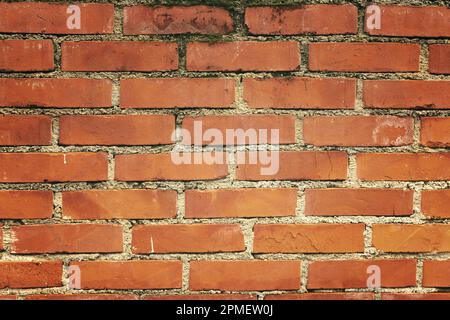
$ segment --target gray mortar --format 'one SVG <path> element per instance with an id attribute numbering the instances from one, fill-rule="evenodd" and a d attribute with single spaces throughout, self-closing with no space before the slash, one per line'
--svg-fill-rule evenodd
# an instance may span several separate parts
<path id="1" fill-rule="evenodd" d="M 62 260 L 67 268 L 70 261 L 106 259 L 111 260 L 130 260 L 177 259 L 183 262 L 183 289 L 160 290 L 68 290 L 67 285 L 67 270 L 64 271 L 64 286 L 57 288 L 31 289 L 0 289 L 0 294 L 17 294 L 21 299 L 27 294 L 48 293 L 126 293 L 142 296 L 152 294 L 218 293 L 219 291 L 209 291 L 193 292 L 189 290 L 189 260 L 208 259 L 276 259 L 301 260 L 301 289 L 290 291 L 248 291 L 262 299 L 265 294 L 288 292 L 367 292 L 367 289 L 336 290 L 306 290 L 308 261 L 327 260 L 381 258 L 418 258 L 417 275 L 417 286 L 413 288 L 394 289 L 384 288 L 377 291 L 376 298 L 380 298 L 380 292 L 433 292 L 437 289 L 421 287 L 423 260 L 428 258 L 439 259 L 450 259 L 450 253 L 381 253 L 371 246 L 372 225 L 378 223 L 405 223 L 422 224 L 428 221 L 420 212 L 421 190 L 450 188 L 450 181 L 413 182 L 393 181 L 361 181 L 357 179 L 355 154 L 362 152 L 446 152 L 449 148 L 428 148 L 419 145 L 420 116 L 450 116 L 450 110 L 362 109 L 362 79 L 441 79 L 450 80 L 450 75 L 432 75 L 427 72 L 428 45 L 436 43 L 450 43 L 450 39 L 436 38 L 367 36 L 363 31 L 364 9 L 372 1 L 274 0 L 240 0 L 180 1 L 176 0 L 156 1 L 135 0 L 83 1 L 116 4 L 114 33 L 109 35 L 83 35 L 1 34 L 0 39 L 50 39 L 54 41 L 56 70 L 49 72 L 27 73 L 0 73 L 0 77 L 50 78 L 77 77 L 110 79 L 114 82 L 113 107 L 93 109 L 45 108 L 0 108 L 0 114 L 42 114 L 54 117 L 52 141 L 52 146 L 0 147 L 0 152 L 50 152 L 103 151 L 109 153 L 108 182 L 40 183 L 17 184 L 13 183 L 0 183 L 0 190 L 54 190 L 54 219 L 28 220 L 3 220 L 5 250 L 0 253 L 0 261 Z M 132 147 L 110 146 L 58 146 L 59 115 L 90 115 L 127 114 L 172 114 L 176 116 L 177 127 L 181 127 L 182 119 L 187 116 L 238 114 L 284 114 L 295 115 L 297 119 L 296 144 L 281 146 L 279 150 L 341 150 L 349 153 L 349 179 L 344 181 L 235 181 L 234 163 L 229 163 L 230 173 L 226 178 L 212 181 L 194 181 L 184 182 L 172 181 L 126 182 L 114 181 L 114 154 L 169 152 L 174 146 L 138 146 Z M 113 223 L 122 225 L 124 229 L 124 252 L 115 254 L 50 254 L 22 255 L 10 254 L 11 238 L 10 226 L 25 224 L 69 223 L 74 220 L 62 219 L 61 192 L 71 190 L 104 189 L 128 189 L 132 188 L 167 189 L 177 190 L 177 218 L 160 220 L 125 220 L 121 219 L 99 220 L 75 220 L 80 223 Z M 61 72 L 61 42 L 81 40 L 109 40 L 172 41 L 179 44 L 179 71 L 169 72 Z M 229 77 L 237 80 L 236 101 L 231 109 L 119 109 L 119 84 L 121 78 L 150 78 L 154 77 Z M 247 107 L 243 98 L 241 80 L 246 77 L 280 77 L 341 77 L 358 79 L 356 109 L 347 110 L 251 109 Z M 296 72 L 188 72 L 185 67 L 185 57 L 186 43 L 193 41 L 229 41 L 234 40 L 256 40 L 261 41 L 284 40 L 297 41 L 301 46 L 301 66 Z M 263 5 L 302 5 L 319 3 L 354 3 L 359 9 L 359 32 L 354 35 L 341 35 L 255 36 L 247 34 L 244 22 L 244 7 Z M 312 115 L 392 115 L 413 117 L 415 121 L 414 142 L 412 146 L 392 147 L 319 147 L 304 145 L 302 135 L 302 118 Z M 354 41 L 417 43 L 421 44 L 420 72 L 415 73 L 368 73 L 308 72 L 308 43 L 317 41 L 349 42 Z M 366 223 L 365 238 L 365 249 L 363 253 L 327 254 L 252 254 L 253 228 L 256 223 Z M 167 223 L 235 223 L 240 224 L 245 237 L 246 251 L 234 253 L 183 254 L 159 254 L 131 255 L 131 227 L 140 224 L 163 224 Z M 285 187 L 298 188 L 297 211 L 294 217 L 204 219 L 184 219 L 184 189 Z M 198 4 L 220 6 L 229 10 L 235 23 L 235 30 L 223 36 L 199 35 L 150 35 L 126 36 L 122 34 L 122 7 L 135 4 L 164 5 L 189 5 Z M 414 215 L 407 217 L 342 216 L 336 217 L 317 217 L 304 215 L 304 189 L 309 188 L 321 188 L 338 187 L 397 188 L 414 190 Z M 449 6 L 447 1 L 414 0 L 398 1 L 373 1 L 378 4 L 429 5 Z M 252 150 L 250 146 L 225 149 L 234 152 L 238 150 Z M 432 222 L 450 224 L 446 219 L 434 219 Z M 67 3 L 59 0 L 53 3 Z"/>

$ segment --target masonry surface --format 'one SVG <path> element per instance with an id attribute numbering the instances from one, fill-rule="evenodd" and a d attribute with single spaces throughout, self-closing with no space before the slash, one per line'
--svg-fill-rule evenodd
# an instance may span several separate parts
<path id="1" fill-rule="evenodd" d="M 229 1 L 133 1 L 61 2 L 0 2 L 0 299 L 450 299 L 450 10 L 444 1 Z M 227 145 L 223 150 L 227 163 L 174 164 L 170 156 L 175 147 L 183 147 L 183 142 L 171 140 L 175 128 L 192 132 L 195 121 L 201 121 L 204 129 L 278 129 L 280 133 L 279 169 L 275 175 L 261 175 L 262 164 L 236 164 L 236 155 L 255 151 L 255 145 Z M 367 28 L 368 6 L 378 4 L 381 20 L 379 28 Z M 380 270 L 380 285 L 373 288 L 366 282 L 374 265 Z M 74 4 L 80 12 L 79 26 L 67 24 L 75 11 Z M 203 141 L 193 149 L 201 153 Z"/>

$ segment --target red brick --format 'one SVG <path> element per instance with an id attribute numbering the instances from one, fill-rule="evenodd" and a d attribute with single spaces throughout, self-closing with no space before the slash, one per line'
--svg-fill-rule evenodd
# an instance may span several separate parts
<path id="1" fill-rule="evenodd" d="M 357 31 L 357 19 L 358 14 L 357 9 L 354 5 L 350 4 L 338 5 L 322 5 L 307 5 L 295 7 L 252 7 L 246 8 L 245 15 L 245 23 L 250 33 L 255 34 L 290 35 L 310 33 L 313 34 L 355 34 Z"/>
<path id="2" fill-rule="evenodd" d="M 191 290 L 213 290 L 236 291 L 271 290 L 295 290 L 300 288 L 300 261 L 285 261 L 279 260 L 275 261 L 259 260 L 234 260 L 230 261 L 220 260 L 208 261 L 205 260 L 201 261 L 190 261 L 190 273 L 189 286 Z"/>
<path id="3" fill-rule="evenodd" d="M 221 108 L 228 108 L 234 103 L 235 97 L 235 80 L 226 78 L 148 78 L 146 79 L 122 79 L 121 82 L 120 104 L 122 108 Z"/>
<path id="4" fill-rule="evenodd" d="M 8 261 L 0 261 L 0 288 L 34 288 L 57 287 L 62 286 L 62 276 L 63 266 L 61 261 L 36 261 L 30 262 Z"/>
<path id="5" fill-rule="evenodd" d="M 297 189 L 275 189 L 253 188 L 247 188 L 245 189 L 224 189 L 202 190 L 186 190 L 185 195 L 185 201 L 186 205 L 185 212 L 185 217 L 190 218 L 251 217 L 265 217 L 288 216 L 294 216 L 296 211 L 297 193 Z"/>
<path id="6" fill-rule="evenodd" d="M 185 33 L 198 34 L 224 34 L 232 31 L 234 26 L 233 21 L 228 11 L 221 8 L 206 6 L 186 6 L 164 7 L 152 7 L 141 5 L 136 6 L 125 7 L 123 12 L 124 18 L 124 34 L 128 35 L 147 34 L 181 34 Z"/>
<path id="7" fill-rule="evenodd" d="M 355 106 L 356 92 L 356 83 L 354 79 L 328 78 L 274 78 L 260 79 L 244 78 L 243 82 L 244 88 L 244 99 L 250 108 L 301 109 L 353 109 Z"/>
<path id="8" fill-rule="evenodd" d="M 123 248 L 123 244 L 122 227 L 118 225 L 90 224 L 61 224 L 53 225 L 41 224 L 39 225 L 31 225 L 15 226 L 11 227 L 12 238 L 11 253 L 25 254 L 36 253 L 91 253 L 122 252 Z"/>
<path id="9" fill-rule="evenodd" d="M 201 153 L 192 153 L 186 154 L 189 162 L 189 164 L 182 163 L 178 164 L 173 161 L 171 153 L 147 154 L 140 154 L 118 155 L 115 157 L 116 161 L 116 175 L 115 179 L 121 181 L 143 181 L 166 180 L 177 180 L 181 181 L 194 180 L 210 180 L 223 178 L 227 176 L 228 172 L 228 168 L 225 162 L 226 153 L 215 153 L 223 164 L 207 164 L 203 158 L 201 164 L 194 164 L 196 154 L 203 156 L 205 155 Z"/>
<path id="10" fill-rule="evenodd" d="M 108 166 L 106 153 L 72 152 L 74 153 L 6 153 L 0 154 L 0 182 L 59 182 L 82 181 L 103 181 L 107 180 L 107 174 Z"/>
<path id="11" fill-rule="evenodd" d="M 422 190 L 421 209 L 422 213 L 426 216 L 430 218 L 450 218 L 450 189 L 446 189 L 442 190 Z"/>
<path id="12" fill-rule="evenodd" d="M 142 300 L 187 300 L 191 301 L 198 300 L 257 300 L 257 296 L 248 294 L 186 294 L 180 295 L 154 295 L 144 296 Z"/>
<path id="13" fill-rule="evenodd" d="M 14 71 L 18 72 L 31 71 L 49 71 L 54 69 L 53 42 L 50 40 L 0 40 L 0 51 L 2 55 L 2 59 L 0 61 L 0 70 L 6 72 Z"/>
<path id="14" fill-rule="evenodd" d="M 366 32 L 372 35 L 378 35 L 412 37 L 446 37 L 450 36 L 450 10 L 442 6 L 425 6 L 421 7 L 417 6 L 380 5 L 381 11 L 381 29 L 368 30 L 366 25 Z"/>
<path id="15" fill-rule="evenodd" d="M 429 293 L 421 294 L 417 293 L 413 294 L 403 293 L 382 293 L 381 295 L 381 299 L 384 300 L 450 300 L 450 294 L 448 293 L 438 293 L 432 292 L 434 293 Z"/>
<path id="16" fill-rule="evenodd" d="M 0 193 L 0 219 L 40 219 L 51 218 L 53 213 L 53 191 L 27 191 L 23 190 L 19 191 L 7 190 L 2 190 Z"/>
<path id="17" fill-rule="evenodd" d="M 296 139 L 295 120 L 295 116 L 271 115 L 225 115 L 221 116 L 184 117 L 182 128 L 186 130 L 189 134 L 185 140 L 185 144 L 206 145 L 224 145 L 265 144 L 269 143 L 276 144 L 284 144 L 295 143 Z M 216 136 L 216 132 L 221 134 L 224 139 L 215 142 L 215 138 L 205 140 L 203 136 L 197 137 L 195 129 L 200 130 L 199 134 L 206 134 L 208 130 L 212 131 L 213 138 Z M 226 132 L 231 129 L 231 135 Z"/>
<path id="18" fill-rule="evenodd" d="M 450 287 L 450 272 L 449 274 L 450 266 L 450 260 L 425 260 L 423 263 L 423 281 L 422 285 L 425 287 Z"/>
<path id="19" fill-rule="evenodd" d="M 442 45 L 436 44 L 429 46 L 429 69 L 430 73 L 439 74 L 450 74 L 450 45 Z"/>
<path id="20" fill-rule="evenodd" d="M 421 135 L 420 140 L 422 145 L 430 147 L 450 147 L 450 118 L 440 117 L 425 117 L 421 119 Z"/>
<path id="21" fill-rule="evenodd" d="M 62 45 L 62 71 L 165 71 L 178 69 L 178 47 L 177 43 L 157 42 L 127 41 L 80 41 L 76 42 L 64 42 Z"/>
<path id="22" fill-rule="evenodd" d="M 317 261 L 311 262 L 309 266 L 308 283 L 307 285 L 308 289 L 325 289 L 334 288 L 338 289 L 351 288 L 367 288 L 367 280 L 373 273 L 368 271 L 369 266 L 377 266 L 380 268 L 381 280 L 381 287 L 411 287 L 416 286 L 416 260 L 399 259 L 397 260 L 346 260 L 324 261 Z"/>
<path id="23" fill-rule="evenodd" d="M 413 190 L 387 189 L 361 189 L 332 188 L 328 189 L 305 189 L 306 198 L 305 215 L 335 216 L 342 215 L 347 215 L 362 216 L 366 215 L 381 216 L 404 216 L 413 214 Z"/>
<path id="24" fill-rule="evenodd" d="M 256 224 L 254 228 L 253 253 L 339 253 L 364 252 L 364 224 L 283 224 Z"/>
<path id="25" fill-rule="evenodd" d="M 147 145 L 169 144 L 173 143 L 171 137 L 175 129 L 175 117 L 172 115 L 97 115 L 92 116 L 62 116 L 60 119 L 60 144 L 65 145 Z"/>
<path id="26" fill-rule="evenodd" d="M 372 226 L 373 246 L 377 249 L 384 252 L 410 252 L 414 253 L 421 252 L 450 252 L 450 226 L 443 224 L 413 225 L 403 224 L 376 224 Z"/>
<path id="27" fill-rule="evenodd" d="M 25 300 L 138 300 L 137 296 L 129 294 L 38 294 L 36 295 L 29 295 L 24 297 Z"/>
<path id="28" fill-rule="evenodd" d="M 446 81 L 432 80 L 428 81 L 424 80 L 367 80 L 363 82 L 363 100 L 366 108 L 382 108 L 405 109 L 411 108 L 424 109 L 450 109 L 450 81 Z"/>
<path id="29" fill-rule="evenodd" d="M 0 145 L 5 146 L 30 145 L 51 145 L 51 133 L 52 121 L 51 117 L 39 115 L 26 116 L 24 115 L 2 115 L 0 118 Z"/>
<path id="30" fill-rule="evenodd" d="M 347 153 L 343 152 L 335 151 L 274 151 L 266 157 L 271 157 L 271 163 L 268 165 L 264 163 L 266 159 L 261 157 L 261 152 L 257 158 L 255 152 L 248 152 L 244 154 L 245 162 L 239 159 L 239 155 L 244 153 L 238 153 L 238 163 L 236 171 L 236 178 L 239 180 L 248 180 L 252 181 L 265 180 L 345 180 L 347 177 L 347 166 L 348 160 Z M 268 173 L 263 171 L 264 168 L 268 169 Z M 256 164 L 254 158 L 256 158 Z"/>
<path id="31" fill-rule="evenodd" d="M 13 295 L 0 295 L 0 300 L 17 300 L 17 296 Z"/>
<path id="32" fill-rule="evenodd" d="M 158 289 L 181 288 L 182 284 L 182 262 L 177 260 L 130 260 L 126 261 L 88 261 L 72 262 L 70 266 L 79 266 L 81 277 L 80 285 L 82 289 Z"/>
<path id="33" fill-rule="evenodd" d="M 4 247 L 3 240 L 3 225 L 0 224 L 0 251 L 3 251 Z"/>
<path id="34" fill-rule="evenodd" d="M 137 254 L 160 253 L 203 253 L 245 251 L 244 237 L 239 225 L 225 224 L 183 224 L 169 225 L 165 225 L 142 225 L 134 226 L 132 230 L 132 251 Z"/>
<path id="35" fill-rule="evenodd" d="M 388 116 L 313 116 L 311 117 L 306 117 L 303 122 L 303 133 L 305 143 L 320 146 L 396 146 L 409 145 L 413 144 L 414 120 L 411 118 Z"/>
<path id="36" fill-rule="evenodd" d="M 366 180 L 384 180 L 415 181 L 446 180 L 450 180 L 450 153 L 366 153 L 357 155 L 357 174 L 359 179 Z"/>
<path id="37" fill-rule="evenodd" d="M 396 72 L 419 71 L 420 44 L 386 43 L 337 43 L 323 42 L 321 43 L 311 43 L 309 46 L 309 69 L 313 71 L 333 71 L 356 72 Z"/>
<path id="38" fill-rule="evenodd" d="M 375 296 L 374 293 L 364 292 L 339 292 L 335 293 L 308 293 L 294 294 L 296 293 L 288 294 L 270 294 L 265 296 L 263 300 L 375 300 Z"/>
<path id="39" fill-rule="evenodd" d="M 298 70 L 300 63 L 300 47 L 297 42 L 289 41 L 271 41 L 267 42 L 247 41 L 240 41 L 236 42 L 217 42 L 213 43 L 201 42 L 188 43 L 186 57 L 188 71 L 287 71 Z"/>
<path id="40" fill-rule="evenodd" d="M 79 79 L 71 78 L 64 79 L 60 78 L 56 79 L 44 78 L 34 79 L 0 78 L 0 106 L 5 107 L 27 107 L 36 106 L 48 108 L 57 107 L 80 108 L 111 107 L 112 103 L 111 97 L 112 93 L 112 82 L 104 79 Z"/>
<path id="41" fill-rule="evenodd" d="M 130 189 L 125 190 L 92 190 L 70 191 L 62 193 L 63 213 L 63 217 L 67 219 L 151 219 L 174 218 L 177 212 L 176 207 L 177 196 L 176 191 L 170 190 Z"/>
<path id="42" fill-rule="evenodd" d="M 5 33 L 29 33 L 52 34 L 106 34 L 113 33 L 114 13 L 114 4 L 87 3 L 79 3 L 75 4 L 80 8 L 80 29 L 71 29 L 67 28 L 67 18 L 72 15 L 66 12 L 70 4 L 49 3 L 35 2 L 14 2 L 12 3 L 0 3 L 0 15 L 2 18 L 0 22 L 0 32 Z"/>

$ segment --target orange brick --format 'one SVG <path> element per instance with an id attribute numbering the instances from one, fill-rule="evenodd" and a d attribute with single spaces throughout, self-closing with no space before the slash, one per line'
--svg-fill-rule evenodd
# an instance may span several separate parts
<path id="1" fill-rule="evenodd" d="M 203 190 L 186 190 L 185 195 L 185 204 L 186 202 L 185 215 L 188 218 L 250 217 L 294 216 L 296 209 L 297 189 L 279 189 L 247 188 L 245 189 L 225 189 Z"/>
<path id="2" fill-rule="evenodd" d="M 200 261 L 190 261 L 190 274 L 189 285 L 191 290 L 215 290 L 238 291 L 267 290 L 295 290 L 300 288 L 300 261 L 237 260 L 228 261 L 220 260 L 209 261 L 204 260 Z"/>
<path id="3" fill-rule="evenodd" d="M 226 252 L 245 251 L 244 237 L 239 225 L 223 224 L 178 224 L 176 225 L 142 225 L 134 226 L 132 230 L 132 249 L 133 253 L 141 254 L 152 253 L 177 253 Z"/>
<path id="4" fill-rule="evenodd" d="M 5 146 L 28 145 L 51 145 L 51 137 L 52 121 L 51 117 L 39 115 L 26 116 L 24 115 L 2 115 L 0 118 L 0 145 Z"/>
<path id="5" fill-rule="evenodd" d="M 376 224 L 372 226 L 373 246 L 379 250 L 385 252 L 411 252 L 415 253 L 420 252 L 450 252 L 450 226 L 443 224 L 414 225 L 403 224 Z"/>
<path id="6" fill-rule="evenodd" d="M 244 99 L 250 108 L 298 109 L 353 109 L 355 106 L 356 92 L 356 83 L 354 79 L 324 78 L 274 78 L 260 79 L 244 78 L 243 82 L 244 88 Z"/>
<path id="7" fill-rule="evenodd" d="M 53 42 L 50 40 L 0 40 L 0 51 L 2 55 L 2 59 L 0 61 L 0 70 L 8 72 L 41 71 L 49 71 L 55 69 L 54 60 L 54 53 Z"/>
<path id="8" fill-rule="evenodd" d="M 450 272 L 449 274 L 450 266 L 450 260 L 425 260 L 423 263 L 423 281 L 422 285 L 425 287 L 450 287 Z"/>
<path id="9" fill-rule="evenodd" d="M 368 271 L 370 266 L 376 266 L 380 268 L 381 280 L 381 287 L 391 288 L 394 287 L 409 287 L 416 286 L 416 260 L 399 259 L 397 260 L 347 260 L 325 261 L 317 261 L 311 262 L 309 266 L 308 283 L 307 285 L 308 289 L 325 289 L 334 288 L 338 289 L 351 288 L 368 288 L 367 280 L 373 273 Z"/>
<path id="10" fill-rule="evenodd" d="M 419 71 L 420 44 L 388 43 L 349 43 L 337 42 L 333 43 L 327 42 L 311 43 L 309 46 L 309 69 L 313 71 L 330 71 L 353 72 L 410 72 Z"/>
<path id="11" fill-rule="evenodd" d="M 450 294 L 448 293 L 435 293 L 415 294 L 393 293 L 382 293 L 381 298 L 383 300 L 450 300 Z"/>
<path id="12" fill-rule="evenodd" d="M 107 180 L 107 172 L 108 168 L 107 157 L 106 153 L 74 153 L 6 153 L 0 154 L 0 182 L 59 182 L 82 181 L 103 181 Z"/>
<path id="13" fill-rule="evenodd" d="M 265 296 L 263 300 L 375 300 L 375 297 L 374 293 L 364 292 L 350 292 L 346 293 L 340 292 L 335 293 L 313 293 L 291 294 L 270 294 Z"/>
<path id="14" fill-rule="evenodd" d="M 450 147 L 450 118 L 438 117 L 425 117 L 421 119 L 421 136 L 420 138 L 421 144 L 430 147 Z"/>
<path id="15" fill-rule="evenodd" d="M 235 80 L 226 78 L 149 78 L 145 79 L 121 79 L 120 104 L 122 108 L 219 108 L 228 108 L 234 103 L 235 97 Z"/>
<path id="16" fill-rule="evenodd" d="M 313 34 L 353 34 L 357 32 L 357 9 L 353 4 L 335 5 L 319 5 L 307 5 L 296 7 L 247 7 L 245 13 L 245 23 L 250 33 L 255 34 L 290 35 L 310 33 Z"/>
<path id="17" fill-rule="evenodd" d="M 409 6 L 387 5 L 380 5 L 382 21 L 380 29 L 373 29 L 369 30 L 365 24 L 367 33 L 371 35 L 380 35 L 406 37 L 446 37 L 450 36 L 450 10 L 443 6 Z M 366 21 L 368 16 L 366 13 Z"/>
<path id="18" fill-rule="evenodd" d="M 268 154 L 267 152 L 263 154 L 254 152 L 238 153 L 238 163 L 236 171 L 236 176 L 238 180 L 248 180 L 252 181 L 265 180 L 345 180 L 347 177 L 347 164 L 348 160 L 347 153 L 336 151 L 327 151 L 323 152 L 319 151 L 276 151 Z M 271 160 L 270 164 L 264 157 L 264 155 Z M 239 161 L 239 156 L 244 159 Z"/>
<path id="19" fill-rule="evenodd" d="M 128 41 L 79 41 L 77 42 L 64 42 L 61 47 L 62 53 L 62 65 L 61 67 L 63 71 L 166 71 L 178 69 L 178 47 L 176 43 L 156 42 Z"/>
<path id="20" fill-rule="evenodd" d="M 184 118 L 182 128 L 186 130 L 189 134 L 186 144 L 205 145 L 226 145 L 261 144 L 263 145 L 268 143 L 281 144 L 295 143 L 296 139 L 295 122 L 295 116 L 249 115 L 225 115 L 223 116 L 214 116 L 188 117 Z M 195 129 L 200 130 L 201 134 L 206 134 L 206 130 L 214 130 L 214 137 L 219 131 L 224 140 L 220 141 L 211 141 L 212 139 L 203 139 L 203 137 L 197 137 Z"/>
<path id="21" fill-rule="evenodd" d="M 435 74 L 450 74 L 450 45 L 442 45 L 437 44 L 429 46 L 429 72 Z"/>
<path id="22" fill-rule="evenodd" d="M 385 189 L 361 189 L 332 188 L 328 189 L 305 189 L 306 198 L 305 215 L 335 216 L 342 215 L 347 215 L 404 216 L 413 214 L 413 190 Z"/>
<path id="23" fill-rule="evenodd" d="M 221 8 L 209 6 L 198 6 L 152 7 L 139 5 L 137 6 L 125 7 L 123 12 L 124 18 L 124 34 L 128 35 L 147 34 L 181 34 L 185 33 L 198 34 L 224 34 L 232 31 L 234 26 L 233 21 L 228 11 Z"/>
<path id="24" fill-rule="evenodd" d="M 388 180 L 415 181 L 446 180 L 450 180 L 450 153 L 366 153 L 357 155 L 357 174 L 359 179 L 366 180 Z"/>
<path id="25" fill-rule="evenodd" d="M 63 217 L 67 219 L 151 219 L 174 218 L 177 212 L 176 207 L 177 196 L 176 191 L 170 190 L 126 189 L 128 190 L 92 190 L 70 191 L 62 193 L 63 211 Z"/>
<path id="26" fill-rule="evenodd" d="M 445 189 L 443 190 L 426 190 L 422 191 L 422 197 L 421 201 L 422 209 L 422 213 L 426 216 L 430 218 L 450 218 L 450 189 Z"/>
<path id="27" fill-rule="evenodd" d="M 52 217 L 53 209 L 53 191 L 28 191 L 22 190 L 18 191 L 8 190 L 2 190 L 0 193 L 0 219 L 43 219 Z"/>
<path id="28" fill-rule="evenodd" d="M 67 26 L 67 20 L 72 14 L 67 12 L 70 4 L 37 2 L 13 2 L 11 3 L 0 3 L 0 15 L 2 18 L 0 22 L 0 32 L 5 33 L 28 33 L 51 34 L 108 34 L 113 33 L 114 15 L 114 4 L 89 3 L 79 3 L 75 4 L 80 8 L 80 29 L 69 29 Z"/>
<path id="29" fill-rule="evenodd" d="M 38 78 L 34 79 L 28 78 L 19 79 L 15 78 L 0 78 L 0 106 L 5 107 L 28 107 L 37 106 L 47 108 L 87 108 L 110 107 L 112 104 L 112 82 L 104 79 L 90 79 L 60 78 L 56 79 L 46 78 Z"/>
<path id="30" fill-rule="evenodd" d="M 126 261 L 86 261 L 72 262 L 70 266 L 79 266 L 81 277 L 80 285 L 82 289 L 158 289 L 181 288 L 182 282 L 182 262 L 177 260 L 130 260 Z"/>
<path id="31" fill-rule="evenodd" d="M 62 286 L 62 276 L 63 266 L 61 261 L 36 261 L 30 262 L 8 261 L 0 261 L 0 288 L 33 288 L 58 287 Z"/>
<path id="32" fill-rule="evenodd" d="M 246 41 L 239 41 L 237 42 L 218 42 L 214 43 L 200 42 L 193 42 L 187 44 L 186 62 L 188 71 L 290 71 L 298 69 L 300 64 L 300 50 L 298 42 L 288 41 L 272 41 L 268 42 Z"/>
<path id="33" fill-rule="evenodd" d="M 379 108 L 406 109 L 410 108 L 419 109 L 450 109 L 450 81 L 428 80 L 365 80 L 363 83 L 363 101 L 366 108 Z"/>
<path id="34" fill-rule="evenodd" d="M 225 162 L 226 153 L 214 153 L 223 164 L 207 164 L 203 158 L 201 164 L 194 164 L 195 153 L 191 154 L 182 154 L 187 156 L 189 164 L 184 163 L 176 164 L 172 157 L 171 153 L 162 153 L 158 154 L 140 154 L 116 155 L 116 180 L 125 181 L 181 180 L 179 181 L 196 180 L 210 180 L 223 178 L 227 176 L 228 172 L 228 168 Z M 204 154 L 197 153 L 202 158 Z"/>
<path id="35" fill-rule="evenodd" d="M 303 122 L 303 133 L 305 143 L 320 146 L 398 146 L 409 145 L 413 144 L 414 122 L 412 118 L 408 118 L 388 116 L 313 116 L 311 117 L 306 117 Z"/>
<path id="36" fill-rule="evenodd" d="M 256 224 L 254 228 L 253 253 L 339 253 L 364 252 L 364 224 L 283 224 Z"/>
<path id="37" fill-rule="evenodd" d="M 122 227 L 118 225 L 92 224 L 54 224 L 52 225 L 44 224 L 32 225 L 15 226 L 11 227 L 12 239 L 11 253 L 23 254 L 38 253 L 87 253 L 122 252 L 123 248 L 123 244 Z"/>
<path id="38" fill-rule="evenodd" d="M 173 143 L 171 137 L 175 129 L 175 117 L 172 115 L 123 115 L 91 116 L 80 116 L 62 116 L 60 119 L 60 144 L 67 145 L 148 145 L 169 144 Z"/>

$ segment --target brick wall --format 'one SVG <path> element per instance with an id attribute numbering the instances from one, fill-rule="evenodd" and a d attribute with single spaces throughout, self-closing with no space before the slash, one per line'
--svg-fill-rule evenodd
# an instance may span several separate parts
<path id="1" fill-rule="evenodd" d="M 450 275 L 450 117 L 450 11 L 443 1 L 378 1 L 375 8 L 365 1 L 294 1 L 234 1 L 170 2 L 118 1 L 90 3 L 0 2 L 0 299 L 239 299 L 449 299 Z M 249 140 L 215 141 L 195 134 L 199 122 L 204 130 L 224 135 L 229 130 L 256 130 L 258 139 L 268 130 L 278 130 L 279 139 L 263 141 L 276 170 L 264 175 L 267 153 Z M 174 129 L 194 137 L 194 142 L 174 137 Z M 183 150 L 184 163 L 174 161 L 174 150 Z M 213 152 L 214 161 L 205 161 L 204 155 Z"/>

